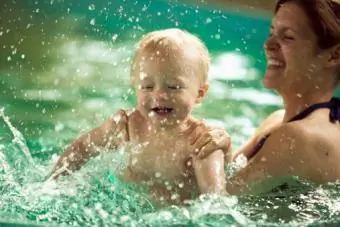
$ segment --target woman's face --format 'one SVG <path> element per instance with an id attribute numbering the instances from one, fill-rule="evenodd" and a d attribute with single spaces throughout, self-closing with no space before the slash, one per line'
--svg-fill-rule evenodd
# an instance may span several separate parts
<path id="1" fill-rule="evenodd" d="M 267 67 L 263 83 L 268 88 L 272 88 L 278 91 L 295 91 L 303 89 L 309 85 L 313 85 L 313 81 L 323 68 L 324 60 L 317 45 L 317 37 L 312 28 L 309 18 L 303 9 L 298 4 L 291 2 L 289 2 L 282 5 L 273 19 L 269 38 L 268 39 L 265 44 L 265 49 L 267 60 Z"/>

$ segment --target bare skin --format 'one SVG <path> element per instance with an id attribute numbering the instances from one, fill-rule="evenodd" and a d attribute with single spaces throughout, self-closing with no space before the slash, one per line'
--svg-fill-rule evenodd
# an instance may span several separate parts
<path id="1" fill-rule="evenodd" d="M 150 198 L 163 204 L 177 204 L 189 199 L 193 199 L 195 192 L 203 194 L 208 193 L 225 194 L 224 154 L 230 147 L 229 135 L 223 129 L 208 126 L 201 121 L 195 120 L 191 115 L 192 109 L 203 99 L 209 86 L 197 76 L 202 74 L 201 69 L 197 61 L 199 54 L 189 55 L 184 50 L 167 48 L 154 49 L 142 52 L 136 57 L 135 67 L 132 77 L 136 92 L 137 104 L 134 110 L 120 111 L 105 123 L 82 136 L 72 143 L 61 156 L 53 171 L 53 175 L 56 179 L 60 174 L 71 173 L 79 168 L 90 158 L 100 153 L 104 148 L 115 149 L 123 146 L 127 146 L 130 158 L 127 168 L 121 173 L 121 177 L 128 182 L 141 183 L 147 185 L 150 190 Z M 203 159 L 192 158 L 197 151 L 207 151 L 212 154 Z M 199 128 L 201 139 L 197 140 L 195 133 Z M 171 30 L 167 32 L 175 32 L 178 37 L 178 30 Z"/>
<path id="2" fill-rule="evenodd" d="M 148 125 L 138 111 L 134 111 L 127 116 L 124 111 L 120 111 L 117 115 L 99 127 L 84 135 L 75 141 L 68 147 L 60 158 L 53 171 L 56 178 L 61 174 L 70 173 L 80 168 L 89 158 L 98 154 L 102 147 L 113 149 L 121 145 L 128 145 L 130 153 L 128 167 L 120 174 L 122 179 L 128 182 L 139 183 L 143 183 L 149 186 L 151 191 L 150 198 L 163 204 L 177 204 L 189 199 L 192 199 L 192 195 L 195 190 L 201 194 L 210 193 L 225 194 L 224 153 L 222 150 L 215 151 L 205 159 L 196 159 L 192 160 L 193 153 L 192 152 L 193 146 L 188 138 L 193 130 L 197 127 L 203 127 L 201 122 L 193 119 L 189 119 L 181 125 L 168 131 L 159 132 L 149 131 Z M 188 165 L 188 161 L 193 164 Z M 119 119 L 117 122 L 113 119 Z"/>
<path id="3" fill-rule="evenodd" d="M 256 145 L 260 138 L 270 134 L 262 147 L 254 157 L 248 160 L 248 164 L 227 181 L 227 193 L 248 193 L 252 185 L 269 178 L 296 175 L 318 183 L 340 180 L 340 154 L 339 150 L 340 144 L 340 122 L 331 122 L 329 117 L 330 109 L 318 109 L 302 120 L 291 122 L 287 122 L 308 107 L 316 103 L 327 102 L 331 99 L 337 80 L 335 76 L 340 64 L 340 44 L 327 49 L 320 49 L 317 43 L 318 38 L 311 26 L 308 16 L 300 6 L 293 2 L 287 2 L 282 5 L 274 17 L 271 28 L 271 33 L 265 45 L 265 49 L 268 62 L 266 73 L 263 82 L 266 87 L 276 90 L 284 100 L 284 110 L 273 113 L 263 122 L 253 137 L 233 155 L 232 160 L 242 154 L 248 158 L 251 151 Z"/>

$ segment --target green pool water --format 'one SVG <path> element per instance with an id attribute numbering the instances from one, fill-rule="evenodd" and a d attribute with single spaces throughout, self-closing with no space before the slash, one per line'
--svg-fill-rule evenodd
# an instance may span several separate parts
<path id="1" fill-rule="evenodd" d="M 120 153 L 106 153 L 90 161 L 85 167 L 73 175 L 60 180 L 58 184 L 46 180 L 55 162 L 65 146 L 81 133 L 101 123 L 120 108 L 133 107 L 135 103 L 134 92 L 129 85 L 129 62 L 136 43 L 144 33 L 158 29 L 173 27 L 185 29 L 197 35 L 205 42 L 211 53 L 212 63 L 209 93 L 203 104 L 194 111 L 195 116 L 207 119 L 210 123 L 224 126 L 231 135 L 235 149 L 252 134 L 259 123 L 268 113 L 282 106 L 278 96 L 262 87 L 261 80 L 265 65 L 262 45 L 268 33 L 270 18 L 247 13 L 216 9 L 203 4 L 198 6 L 177 1 L 117 0 L 110 1 L 36 0 L 1 0 L 0 18 L 0 187 L 0 225 L 17 226 L 116 226 L 271 226 L 340 226 L 340 187 L 338 183 L 318 185 L 293 177 L 286 179 L 287 183 L 270 191 L 262 190 L 275 182 L 265 182 L 259 191 L 251 195 L 216 197 L 201 197 L 185 205 L 158 208 L 146 199 L 143 188 L 123 183 L 115 177 L 115 172 L 124 164 L 124 156 Z"/>

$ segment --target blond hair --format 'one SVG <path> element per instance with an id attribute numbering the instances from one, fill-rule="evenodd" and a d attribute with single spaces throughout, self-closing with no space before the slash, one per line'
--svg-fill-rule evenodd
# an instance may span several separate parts
<path id="1" fill-rule="evenodd" d="M 164 50 L 167 55 L 172 55 L 176 58 L 176 53 L 180 53 L 181 56 L 188 56 L 195 57 L 198 61 L 200 72 L 200 78 L 201 86 L 207 83 L 208 74 L 210 65 L 210 58 L 209 53 L 205 45 L 199 38 L 192 34 L 186 31 L 180 29 L 174 28 L 169 29 L 159 30 L 151 32 L 145 35 L 139 42 L 133 60 L 131 70 L 131 75 L 133 79 L 138 61 L 139 56 L 144 52 L 152 53 L 153 52 L 159 53 L 160 50 Z"/>

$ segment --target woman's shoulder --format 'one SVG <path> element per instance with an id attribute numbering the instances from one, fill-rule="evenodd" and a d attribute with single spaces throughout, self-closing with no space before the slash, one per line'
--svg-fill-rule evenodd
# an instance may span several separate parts
<path id="1" fill-rule="evenodd" d="M 266 135 L 267 135 L 273 131 L 281 125 L 283 121 L 283 119 L 285 112 L 283 109 L 279 109 L 270 114 L 261 124 L 257 130 L 255 135 L 256 137 L 260 137 Z"/>
<path id="2" fill-rule="evenodd" d="M 326 124 L 324 125 L 317 124 L 312 120 L 302 120 L 300 121 L 292 122 L 283 124 L 276 129 L 271 135 L 268 139 L 268 143 L 269 147 L 275 147 L 279 149 L 288 151 L 289 156 L 298 158 L 302 160 L 313 163 L 319 159 L 320 154 L 334 153 L 338 153 L 337 151 L 340 146 L 340 125 L 337 129 Z M 311 124 L 314 122 L 316 124 Z"/>
<path id="3" fill-rule="evenodd" d="M 328 126 L 324 126 L 324 128 L 320 128 L 316 125 L 311 124 L 314 120 L 303 119 L 303 120 L 280 124 L 269 136 L 259 151 L 251 161 L 251 165 L 254 166 L 261 171 L 273 176 L 295 175 L 305 177 L 317 181 L 324 181 L 336 179 L 340 174 L 340 168 L 336 167 L 340 159 L 340 154 L 338 151 L 337 147 L 340 147 L 340 140 L 335 138 L 340 138 L 340 130 L 329 130 Z M 337 163 L 332 165 L 331 162 Z M 328 176 L 325 175 L 326 171 Z"/>
<path id="4" fill-rule="evenodd" d="M 334 122 L 330 121 L 329 110 L 327 109 L 321 109 L 315 111 L 309 116 L 301 120 L 288 123 L 287 126 L 289 128 L 290 132 L 297 133 L 301 134 L 302 137 L 309 140 L 313 140 L 315 142 L 322 141 L 327 142 L 334 143 L 338 142 L 340 146 L 340 122 L 336 121 Z"/>

